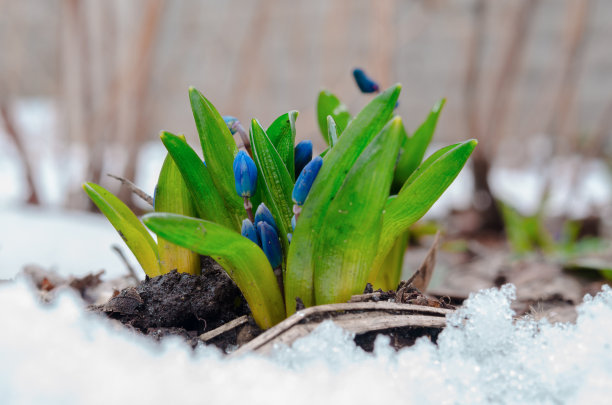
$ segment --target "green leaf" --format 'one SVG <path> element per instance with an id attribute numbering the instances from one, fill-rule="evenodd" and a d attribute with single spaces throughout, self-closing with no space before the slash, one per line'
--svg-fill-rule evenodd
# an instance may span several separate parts
<path id="1" fill-rule="evenodd" d="M 160 236 L 178 245 L 204 255 L 210 256 L 220 264 L 242 292 L 252 312 L 254 319 L 261 328 L 266 329 L 276 324 L 284 319 L 285 315 L 284 305 L 280 289 L 272 269 L 263 251 L 255 244 L 248 239 L 218 224 L 194 218 L 173 214 L 154 213 L 145 215 L 142 220 L 150 229 Z"/>
<path id="2" fill-rule="evenodd" d="M 154 204 L 155 211 L 159 212 L 174 213 L 192 217 L 197 215 L 191 196 L 187 187 L 178 168 L 169 153 L 165 159 L 161 169 L 156 189 Z M 158 246 L 160 270 L 163 275 L 175 269 L 180 272 L 199 275 L 201 271 L 199 255 L 190 250 L 176 245 L 158 236 Z"/>
<path id="3" fill-rule="evenodd" d="M 213 182 L 226 207 L 233 216 L 240 219 L 244 217 L 243 201 L 236 192 L 233 170 L 233 161 L 238 151 L 236 144 L 224 120 L 215 108 L 199 91 L 191 87 L 189 93 L 193 113 L 205 161 Z"/>
<path id="4" fill-rule="evenodd" d="M 328 137 L 327 117 L 332 116 L 337 126 L 337 133 L 339 137 L 341 135 L 351 119 L 351 115 L 346 106 L 332 93 L 326 90 L 322 90 L 319 94 L 317 104 L 317 117 L 320 130 L 323 137 L 327 142 Z"/>
<path id="5" fill-rule="evenodd" d="M 421 163 L 427 148 L 429 146 L 435 130 L 439 115 L 445 104 L 446 100 L 442 99 L 434 105 L 427 118 L 416 131 L 412 137 L 408 137 L 406 132 L 405 137 L 401 149 L 392 186 L 392 190 L 399 190 L 408 178 Z"/>
<path id="6" fill-rule="evenodd" d="M 135 215 L 124 203 L 111 193 L 99 185 L 92 183 L 85 183 L 83 186 L 84 190 L 95 204 L 106 217 L 117 231 L 128 247 L 132 252 L 145 272 L 150 277 L 154 277 L 160 275 L 159 258 L 156 244 L 152 237 L 140 221 Z"/>
<path id="7" fill-rule="evenodd" d="M 328 130 L 327 137 L 327 142 L 330 147 L 332 147 L 338 142 L 337 126 L 332 116 L 328 116 L 327 119 L 327 126 Z"/>
<path id="8" fill-rule="evenodd" d="M 289 244 L 287 234 L 291 232 L 292 202 L 293 181 L 278 152 L 257 120 L 253 119 L 251 125 L 251 143 L 253 148 L 254 160 L 257 166 L 258 172 L 258 187 L 263 187 L 264 200 L 276 221 L 285 256 L 289 248 Z"/>
<path id="9" fill-rule="evenodd" d="M 295 123 L 298 116 L 298 111 L 293 110 L 279 117 L 270 125 L 266 131 L 266 133 L 283 161 L 290 175 L 292 180 L 295 180 L 294 175 L 295 167 L 294 154 L 294 149 L 296 132 Z"/>
<path id="10" fill-rule="evenodd" d="M 330 205 L 325 218 L 325 225 L 316 243 L 316 254 L 314 280 L 316 305 L 348 301 L 352 295 L 362 293 L 366 283 L 376 253 L 382 225 L 383 208 L 388 197 L 397 155 L 402 138 L 400 117 L 396 117 L 372 140 L 354 164 Z"/>
<path id="11" fill-rule="evenodd" d="M 410 235 L 410 230 L 400 235 L 400 237 L 396 239 L 389 253 L 382 263 L 381 269 L 378 273 L 378 276 L 373 284 L 373 288 L 376 290 L 380 288 L 384 291 L 395 290 L 398 286 L 401 278 L 403 267 L 403 261 Z"/>
<path id="12" fill-rule="evenodd" d="M 162 132 L 160 137 L 172 158 L 178 167 L 185 182 L 190 192 L 197 211 L 200 218 L 219 223 L 239 233 L 241 218 L 246 217 L 246 213 L 243 207 L 243 214 L 239 217 L 230 214 L 227 209 L 213 182 L 209 171 L 195 151 L 183 140 L 179 137 L 167 132 Z"/>
<path id="13" fill-rule="evenodd" d="M 314 304 L 313 274 L 314 264 L 315 241 L 320 235 L 325 215 L 330 204 L 356 160 L 369 143 L 382 129 L 391 117 L 401 89 L 401 85 L 395 85 L 377 96 L 352 120 L 334 147 L 329 150 L 325 157 L 324 162 L 306 200 L 295 229 L 289 250 L 285 283 L 285 291 L 286 307 L 289 315 L 295 311 L 295 300 L 298 296 L 307 307 Z"/>
<path id="14" fill-rule="evenodd" d="M 501 201 L 497 201 L 504 223 L 504 227 L 508 240 L 513 251 L 518 254 L 526 254 L 538 249 L 551 254 L 555 247 L 555 242 L 544 226 L 542 216 L 538 214 L 530 216 L 523 216 L 515 209 L 508 204 Z"/>
<path id="15" fill-rule="evenodd" d="M 415 222 L 423 216 L 453 181 L 462 169 L 477 144 L 477 140 L 470 140 L 462 143 L 444 148 L 430 156 L 410 177 L 400 191 L 396 198 L 389 199 L 385 207 L 385 213 L 383 217 L 383 228 L 378 253 L 373 265 L 373 269 L 368 281 L 374 284 L 382 263 L 398 237 Z"/>

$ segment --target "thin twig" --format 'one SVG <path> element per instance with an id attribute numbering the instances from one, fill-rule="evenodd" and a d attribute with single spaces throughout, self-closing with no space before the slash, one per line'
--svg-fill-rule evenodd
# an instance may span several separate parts
<path id="1" fill-rule="evenodd" d="M 550 117 L 546 132 L 551 135 L 555 140 L 555 135 L 562 136 L 568 131 L 568 124 L 572 106 L 575 98 L 580 69 L 581 65 L 584 60 L 584 50 L 587 36 L 585 34 L 588 25 L 589 11 L 589 0 L 581 0 L 568 3 L 566 31 L 568 31 L 569 41 L 563 64 L 563 70 L 555 102 L 555 107 Z"/>
<path id="2" fill-rule="evenodd" d="M 523 57 L 526 43 L 532 25 L 535 7 L 540 0 L 523 0 L 519 6 L 515 19 L 508 27 L 512 34 L 504 53 L 493 90 L 493 98 L 490 109 L 484 135 L 490 139 L 488 150 L 489 153 L 495 153 L 499 142 L 503 137 L 504 126 L 508 115 L 511 98 L 511 94 L 515 86 Z"/>
<path id="3" fill-rule="evenodd" d="M 23 164 L 25 171 L 26 182 L 27 182 L 30 194 L 27 199 L 27 204 L 39 205 L 40 202 L 35 184 L 33 171 L 31 163 L 24 145 L 22 141 L 22 137 L 14 124 L 8 108 L 5 104 L 0 104 L 0 111 L 6 132 L 15 144 L 18 154 Z"/>
<path id="4" fill-rule="evenodd" d="M 212 340 L 212 339 L 240 326 L 248 322 L 248 316 L 244 315 L 231 321 L 217 328 L 203 334 L 199 336 L 199 339 L 205 342 Z"/>
<path id="5" fill-rule="evenodd" d="M 108 176 L 117 180 L 118 180 L 132 192 L 153 207 L 154 205 L 154 199 L 148 194 L 141 189 L 132 182 L 122 177 L 107 173 L 107 177 Z"/>
<path id="6" fill-rule="evenodd" d="M 132 277 L 136 282 L 140 282 L 140 280 L 135 271 L 127 259 L 122 250 L 118 245 L 112 245 L 111 247 L 118 255 L 126 267 L 130 277 Z"/>

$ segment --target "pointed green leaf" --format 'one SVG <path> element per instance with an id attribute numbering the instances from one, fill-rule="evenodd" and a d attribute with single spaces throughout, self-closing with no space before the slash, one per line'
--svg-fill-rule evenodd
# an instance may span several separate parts
<path id="1" fill-rule="evenodd" d="M 332 116 L 337 126 L 337 133 L 339 137 L 348 125 L 348 124 L 351 119 L 351 115 L 346 106 L 332 93 L 326 90 L 322 90 L 319 94 L 317 104 L 317 117 L 320 130 L 323 137 L 326 141 L 328 140 L 327 136 L 328 132 L 327 123 L 327 117 Z"/>
<path id="2" fill-rule="evenodd" d="M 196 216 L 196 210 L 192 198 L 186 185 L 178 168 L 169 153 L 165 159 L 161 169 L 155 193 L 154 208 L 156 212 L 162 212 L 179 214 L 192 217 Z M 180 272 L 199 275 L 201 271 L 199 255 L 191 250 L 178 246 L 158 236 L 158 247 L 160 268 L 162 275 L 175 269 Z"/>
<path id="3" fill-rule="evenodd" d="M 289 315 L 295 312 L 295 300 L 298 296 L 307 307 L 314 304 L 313 274 L 314 266 L 315 240 L 319 237 L 323 223 L 324 217 L 331 202 L 356 160 L 369 143 L 382 129 L 391 117 L 401 89 L 399 84 L 381 93 L 368 104 L 347 127 L 335 146 L 326 154 L 323 165 L 311 189 L 304 205 L 295 229 L 289 251 L 285 287 L 286 306 Z"/>
<path id="4" fill-rule="evenodd" d="M 193 113 L 204 157 L 213 182 L 231 215 L 242 218 L 244 210 L 243 201 L 237 194 L 235 188 L 235 181 L 232 167 L 234 158 L 239 150 L 224 120 L 215 108 L 199 91 L 191 87 L 189 93 Z"/>
<path id="5" fill-rule="evenodd" d="M 400 282 L 403 268 L 403 259 L 407 248 L 410 232 L 409 230 L 400 235 L 400 237 L 396 239 L 389 253 L 382 263 L 381 268 L 375 281 L 372 285 L 375 290 L 382 289 L 383 291 L 396 290 Z"/>
<path id="6" fill-rule="evenodd" d="M 397 163 L 395 175 L 392 188 L 394 190 L 399 190 L 412 173 L 421 163 L 427 148 L 429 146 L 435 130 L 439 115 L 445 104 L 446 100 L 442 99 L 434 105 L 427 118 L 415 132 L 411 138 L 405 133 L 404 141 L 401 148 L 400 155 Z"/>
<path id="7" fill-rule="evenodd" d="M 230 214 L 227 209 L 213 182 L 209 171 L 195 151 L 183 140 L 179 137 L 167 132 L 162 132 L 160 137 L 172 158 L 178 167 L 185 182 L 190 192 L 197 211 L 200 218 L 215 222 L 223 225 L 238 232 L 243 218 L 247 216 L 244 209 L 242 209 L 243 214 L 238 216 Z"/>
<path id="8" fill-rule="evenodd" d="M 373 265 L 373 270 L 368 281 L 375 282 L 381 265 L 397 238 L 415 222 L 423 216 L 454 180 L 465 164 L 477 144 L 477 140 L 469 140 L 443 149 L 435 153 L 424 162 L 411 176 L 395 198 L 389 200 L 385 207 L 385 213 L 383 217 L 383 228 L 378 253 Z"/>
<path id="9" fill-rule="evenodd" d="M 194 218 L 173 214 L 154 213 L 145 215 L 142 220 L 150 229 L 160 236 L 178 245 L 194 251 L 202 255 L 212 256 L 220 264 L 242 292 L 252 312 L 254 319 L 261 328 L 266 329 L 276 324 L 284 319 L 285 313 L 282 295 L 275 276 L 265 255 L 259 247 L 248 239 L 218 224 Z"/>
<path id="10" fill-rule="evenodd" d="M 84 190 L 117 231 L 136 258 L 145 272 L 150 277 L 154 277 L 160 275 L 159 259 L 158 255 L 157 246 L 149 233 L 140 221 L 135 215 L 124 203 L 111 193 L 99 185 L 92 183 L 85 183 L 83 186 Z"/>
<path id="11" fill-rule="evenodd" d="M 354 164 L 330 205 L 325 218 L 325 225 L 316 243 L 314 284 L 315 288 L 315 300 L 317 305 L 348 301 L 352 295 L 362 293 L 365 286 L 376 253 L 382 225 L 383 208 L 388 197 L 397 155 L 402 138 L 400 117 L 396 117 L 372 140 Z"/>
<path id="12" fill-rule="evenodd" d="M 264 195 L 264 200 L 269 208 L 277 223 L 279 236 L 281 240 L 285 257 L 288 250 L 289 243 L 286 235 L 292 231 L 291 224 L 292 210 L 293 204 L 291 195 L 293 188 L 293 182 L 289 173 L 278 152 L 257 120 L 252 120 L 251 131 L 251 142 L 253 150 L 254 158 L 258 171 L 258 187 L 262 187 Z"/>
<path id="13" fill-rule="evenodd" d="M 295 163 L 294 160 L 294 149 L 296 132 L 295 123 L 298 116 L 298 111 L 293 110 L 279 117 L 270 125 L 266 131 L 266 133 L 283 161 L 290 175 L 292 180 L 294 180 Z"/>

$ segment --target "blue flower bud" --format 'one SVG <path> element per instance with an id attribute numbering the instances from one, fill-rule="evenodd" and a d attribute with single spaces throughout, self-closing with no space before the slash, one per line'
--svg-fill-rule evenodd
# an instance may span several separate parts
<path id="1" fill-rule="evenodd" d="M 313 148 L 311 140 L 305 140 L 298 143 L 295 147 L 294 151 L 295 171 L 295 177 L 297 178 L 307 163 L 311 161 Z"/>
<path id="2" fill-rule="evenodd" d="M 231 116 L 223 116 L 223 118 L 226 124 L 232 135 L 234 135 L 237 131 L 239 123 L 240 124 L 239 120 L 235 117 Z"/>
<path id="3" fill-rule="evenodd" d="M 353 75 L 356 82 L 361 92 L 366 93 L 371 93 L 379 91 L 379 87 L 377 83 L 368 77 L 362 69 L 357 68 L 353 70 Z"/>
<path id="4" fill-rule="evenodd" d="M 255 193 L 257 182 L 257 169 L 255 164 L 249 155 L 244 151 L 239 151 L 234 160 L 233 164 L 233 168 L 235 179 L 235 185 L 237 193 L 242 197 L 252 197 Z"/>
<path id="5" fill-rule="evenodd" d="M 296 218 L 295 213 L 292 217 L 291 222 L 292 229 L 295 231 L 296 222 Z"/>
<path id="6" fill-rule="evenodd" d="M 261 203 L 258 207 L 256 211 L 254 219 L 256 225 L 260 222 L 266 222 L 276 230 L 278 229 L 274 219 L 271 213 L 267 207 L 264 203 Z"/>
<path id="7" fill-rule="evenodd" d="M 249 219 L 244 219 L 242 223 L 241 234 L 243 236 L 249 239 L 259 246 L 261 246 L 257 233 L 253 224 Z"/>
<path id="8" fill-rule="evenodd" d="M 257 231 L 261 242 L 261 246 L 273 269 L 280 266 L 282 257 L 281 245 L 276 230 L 266 222 L 262 221 L 257 224 Z"/>
<path id="9" fill-rule="evenodd" d="M 292 233 L 288 233 L 287 236 L 289 244 L 290 242 L 291 244 L 292 237 Z"/>
<path id="10" fill-rule="evenodd" d="M 319 156 L 317 156 L 308 163 L 303 169 L 295 183 L 292 195 L 293 201 L 298 205 L 303 205 L 315 179 L 323 163 L 323 159 Z"/>

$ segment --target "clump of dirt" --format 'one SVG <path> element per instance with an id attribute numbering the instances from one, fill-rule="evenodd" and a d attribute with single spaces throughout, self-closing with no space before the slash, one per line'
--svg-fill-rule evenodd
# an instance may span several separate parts
<path id="1" fill-rule="evenodd" d="M 153 278 L 148 278 L 135 287 L 126 288 L 109 300 L 106 304 L 92 307 L 91 310 L 104 313 L 110 318 L 115 319 L 139 332 L 150 336 L 158 340 L 166 336 L 175 335 L 184 337 L 194 345 L 198 343 L 198 336 L 206 331 L 214 329 L 236 318 L 251 313 L 240 291 L 219 265 L 210 258 L 202 258 L 203 269 L 200 277 L 175 271 Z M 232 343 L 231 336 L 217 344 L 222 347 Z"/>

